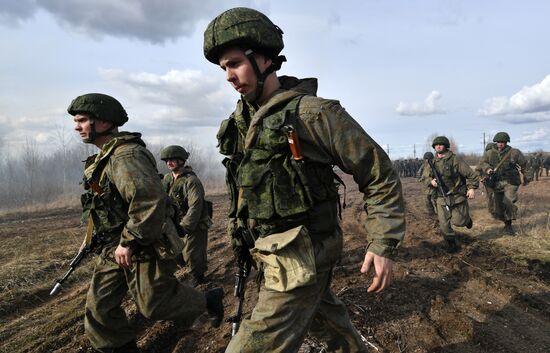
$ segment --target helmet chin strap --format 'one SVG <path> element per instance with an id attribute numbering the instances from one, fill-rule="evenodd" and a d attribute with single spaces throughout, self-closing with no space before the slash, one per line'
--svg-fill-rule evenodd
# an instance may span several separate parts
<path id="1" fill-rule="evenodd" d="M 243 96 L 246 101 L 250 103 L 255 103 L 262 95 L 265 83 L 266 78 L 273 72 L 278 71 L 281 67 L 282 63 L 286 61 L 286 56 L 279 56 L 273 59 L 271 65 L 262 73 L 259 68 L 257 64 L 256 60 L 254 56 L 254 51 L 251 49 L 247 49 L 244 53 L 249 60 L 256 75 L 257 79 L 256 90 L 247 94 Z"/>
<path id="2" fill-rule="evenodd" d="M 92 119 L 90 121 L 91 129 L 90 133 L 89 133 L 87 138 L 83 140 L 83 142 L 88 143 L 93 143 L 96 139 L 97 137 L 111 135 L 114 133 L 112 132 L 117 126 L 113 123 L 110 128 L 102 132 L 97 132 L 95 126 L 95 121 L 96 120 Z"/>

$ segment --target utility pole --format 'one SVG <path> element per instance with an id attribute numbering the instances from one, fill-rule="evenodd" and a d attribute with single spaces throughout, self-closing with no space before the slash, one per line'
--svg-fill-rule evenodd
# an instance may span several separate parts
<path id="1" fill-rule="evenodd" d="M 486 144 L 486 140 L 485 131 L 483 134 L 483 148 L 482 153 L 486 152 L 485 151 Z"/>
<path id="2" fill-rule="evenodd" d="M 390 151 L 389 144 L 386 145 L 387 149 L 387 155 L 389 156 L 390 155 Z"/>
<path id="3" fill-rule="evenodd" d="M 416 148 L 414 143 L 413 146 L 413 158 L 416 158 Z"/>

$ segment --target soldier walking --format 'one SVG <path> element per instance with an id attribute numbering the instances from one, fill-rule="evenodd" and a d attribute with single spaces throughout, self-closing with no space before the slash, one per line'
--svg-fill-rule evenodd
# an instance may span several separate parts
<path id="1" fill-rule="evenodd" d="M 95 250 L 98 255 L 86 300 L 84 329 L 92 345 L 98 352 L 137 352 L 134 329 L 130 326 L 121 304 L 128 291 L 134 300 L 140 313 L 148 318 L 158 320 L 172 320 L 190 326 L 196 318 L 208 310 L 214 326 L 218 326 L 223 317 L 222 288 L 217 288 L 203 293 L 180 283 L 174 276 L 176 266 L 175 257 L 181 249 L 171 215 L 173 210 L 168 195 L 163 191 L 153 155 L 147 150 L 139 133 L 119 132 L 118 128 L 128 120 L 127 113 L 119 102 L 113 97 L 97 93 L 90 93 L 75 98 L 68 108 L 68 113 L 74 116 L 75 128 L 84 143 L 95 144 L 101 151 L 86 160 L 84 178 L 86 190 L 82 196 L 83 220 L 88 221 L 88 229 L 94 232 L 99 245 Z"/>
<path id="2" fill-rule="evenodd" d="M 480 178 L 480 182 L 484 185 L 485 194 L 487 202 L 487 207 L 489 212 L 493 218 L 498 219 L 495 210 L 494 192 L 493 189 L 486 180 L 488 176 L 483 170 L 482 166 L 480 161 L 480 163 L 475 169 L 478 174 Z M 485 148 L 485 152 L 497 147 L 493 142 L 487 144 Z"/>
<path id="3" fill-rule="evenodd" d="M 536 154 L 532 155 L 529 161 L 530 168 L 532 169 L 534 178 L 533 181 L 538 181 L 540 172 L 541 172 L 543 162 L 542 155 L 538 153 L 534 153 Z"/>
<path id="4" fill-rule="evenodd" d="M 227 353 L 297 352 L 307 334 L 325 342 L 331 352 L 368 352 L 360 335 L 354 327 L 343 303 L 330 289 L 333 269 L 340 257 L 343 239 L 338 213 L 339 196 L 333 166 L 337 165 L 343 172 L 352 174 L 365 198 L 366 224 L 369 234 L 361 273 L 376 272 L 368 292 L 380 292 L 390 285 L 392 277 L 392 261 L 405 232 L 404 207 L 400 181 L 386 153 L 335 100 L 316 97 L 317 80 L 282 76 L 278 77 L 276 73 L 286 59 L 279 54 L 283 48 L 282 30 L 261 12 L 247 8 L 234 8 L 223 13 L 210 22 L 204 34 L 204 54 L 207 59 L 225 70 L 226 79 L 241 96 L 230 118 L 222 122 L 218 135 L 220 152 L 224 155 L 231 201 L 230 218 L 232 244 L 237 257 L 245 256 L 248 247 L 257 267 L 263 274 L 257 303 L 249 319 L 244 321 L 226 349 Z"/>
<path id="5" fill-rule="evenodd" d="M 475 195 L 475 190 L 479 185 L 479 176 L 472 170 L 468 164 L 450 150 L 450 143 L 447 137 L 443 136 L 437 136 L 433 141 L 432 146 L 436 153 L 433 163 L 433 168 L 425 168 L 422 179 L 426 186 L 436 190 L 436 203 L 438 219 L 441 231 L 448 245 L 447 252 L 452 253 L 458 251 L 458 245 L 455 232 L 451 226 L 471 228 L 473 223 L 469 213 L 468 199 L 474 199 Z"/>
<path id="6" fill-rule="evenodd" d="M 205 200 L 205 193 L 203 185 L 191 167 L 185 163 L 190 155 L 182 146 L 173 145 L 165 148 L 161 151 L 161 158 L 166 164 L 169 171 L 164 177 L 162 182 L 165 190 L 179 207 L 180 213 L 180 225 L 185 235 L 183 239 L 184 245 L 182 254 L 184 263 L 192 277 L 192 285 L 195 287 L 206 282 L 205 273 L 207 269 L 207 256 L 208 230 L 213 223 L 209 214 L 209 201 Z"/>
<path id="7" fill-rule="evenodd" d="M 512 223 L 517 217 L 517 205 L 516 207 L 518 189 L 522 182 L 523 175 L 525 186 L 532 178 L 532 170 L 527 167 L 527 161 L 521 151 L 508 145 L 510 138 L 509 134 L 505 132 L 497 132 L 492 141 L 496 143 L 496 147 L 485 152 L 483 158 L 481 165 L 484 172 L 490 176 L 491 182 L 494 190 L 495 212 L 498 218 L 504 222 L 504 226 L 503 231 L 510 236 L 515 234 Z"/>

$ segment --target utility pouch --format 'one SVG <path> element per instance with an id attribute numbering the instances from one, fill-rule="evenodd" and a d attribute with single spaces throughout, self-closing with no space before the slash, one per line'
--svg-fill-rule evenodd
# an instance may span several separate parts
<path id="1" fill-rule="evenodd" d="M 256 240 L 255 247 L 250 250 L 251 255 L 264 272 L 265 282 L 265 288 L 279 292 L 285 292 L 290 291 L 296 288 L 312 285 L 316 282 L 316 268 L 313 247 L 307 228 L 303 226 L 300 226 L 286 231 L 282 233 L 276 233 Z"/>
<path id="2" fill-rule="evenodd" d="M 488 175 L 487 175 L 485 179 L 484 180 L 484 185 L 489 188 L 493 188 L 495 187 L 497 182 L 497 178 L 496 173 L 492 173 Z"/>

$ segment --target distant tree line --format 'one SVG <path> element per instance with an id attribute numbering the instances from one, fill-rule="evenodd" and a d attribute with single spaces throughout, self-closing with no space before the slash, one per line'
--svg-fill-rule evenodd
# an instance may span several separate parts
<path id="1" fill-rule="evenodd" d="M 55 138 L 55 151 L 47 153 L 43 153 L 32 139 L 27 139 L 22 149 L 17 155 L 12 155 L 0 139 L 0 209 L 4 210 L 37 204 L 48 203 L 69 195 L 78 195 L 82 189 L 82 184 L 84 161 L 87 157 L 97 152 L 97 148 L 93 145 L 81 143 L 67 137 L 62 127 Z M 192 154 L 188 162 L 206 186 L 223 185 L 224 171 L 218 154 L 207 152 L 190 143 L 182 146 Z M 160 151 L 163 146 L 147 145 L 157 160 L 157 165 L 160 173 L 167 173 L 165 162 L 160 161 Z"/>

